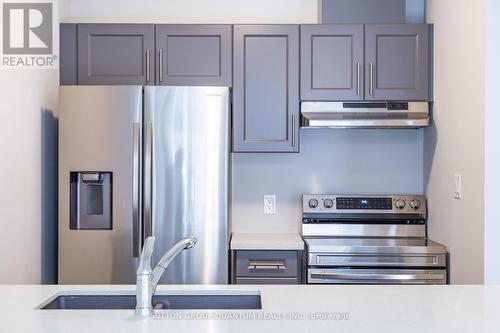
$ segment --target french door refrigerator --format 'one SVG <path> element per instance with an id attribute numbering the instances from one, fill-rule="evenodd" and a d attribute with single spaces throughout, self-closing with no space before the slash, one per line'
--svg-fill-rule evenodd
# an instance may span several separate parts
<path id="1" fill-rule="evenodd" d="M 177 284 L 225 284 L 228 280 L 228 212 L 229 190 L 230 124 L 229 88 L 224 87 L 61 86 L 60 91 L 59 124 L 59 284 L 135 284 L 135 274 L 143 241 L 149 235 L 156 236 L 153 265 L 177 239 L 188 236 L 196 237 L 199 241 L 191 250 L 182 252 L 170 265 L 160 283 Z"/>

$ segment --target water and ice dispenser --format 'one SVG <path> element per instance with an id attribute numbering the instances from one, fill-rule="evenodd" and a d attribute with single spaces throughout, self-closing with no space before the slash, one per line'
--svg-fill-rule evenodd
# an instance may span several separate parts
<path id="1" fill-rule="evenodd" d="M 70 229 L 75 230 L 107 230 L 112 229 L 112 172 L 70 172 Z"/>

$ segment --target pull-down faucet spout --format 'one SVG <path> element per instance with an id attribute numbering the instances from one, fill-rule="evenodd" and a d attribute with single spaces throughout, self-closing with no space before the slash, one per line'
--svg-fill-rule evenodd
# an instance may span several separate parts
<path id="1" fill-rule="evenodd" d="M 196 244 L 197 239 L 193 237 L 189 237 L 181 239 L 174 244 L 163 256 L 153 270 L 151 267 L 152 256 L 154 247 L 155 237 L 148 237 L 145 241 L 141 255 L 139 265 L 137 272 L 137 282 L 136 301 L 137 299 L 135 314 L 143 316 L 149 316 L 153 314 L 152 299 L 159 281 L 164 273 L 170 262 L 183 250 L 192 248 Z"/>

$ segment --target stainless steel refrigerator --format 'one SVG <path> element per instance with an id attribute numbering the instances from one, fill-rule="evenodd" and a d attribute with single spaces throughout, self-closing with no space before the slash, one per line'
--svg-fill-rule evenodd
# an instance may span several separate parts
<path id="1" fill-rule="evenodd" d="M 189 235 L 199 239 L 195 247 L 180 254 L 170 265 L 160 283 L 193 284 L 225 284 L 228 280 L 228 225 L 230 133 L 229 87 L 64 86 L 60 88 L 59 127 L 59 284 L 135 284 L 135 273 L 143 240 L 150 235 L 155 235 L 155 261 L 178 239 Z"/>

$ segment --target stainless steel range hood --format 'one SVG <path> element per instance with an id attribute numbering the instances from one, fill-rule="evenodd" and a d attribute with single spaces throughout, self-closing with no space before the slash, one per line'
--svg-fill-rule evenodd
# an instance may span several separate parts
<path id="1" fill-rule="evenodd" d="M 303 120 L 303 124 L 307 127 L 353 128 L 417 128 L 424 127 L 429 125 L 429 102 L 394 102 L 301 102 L 301 112 Z"/>

